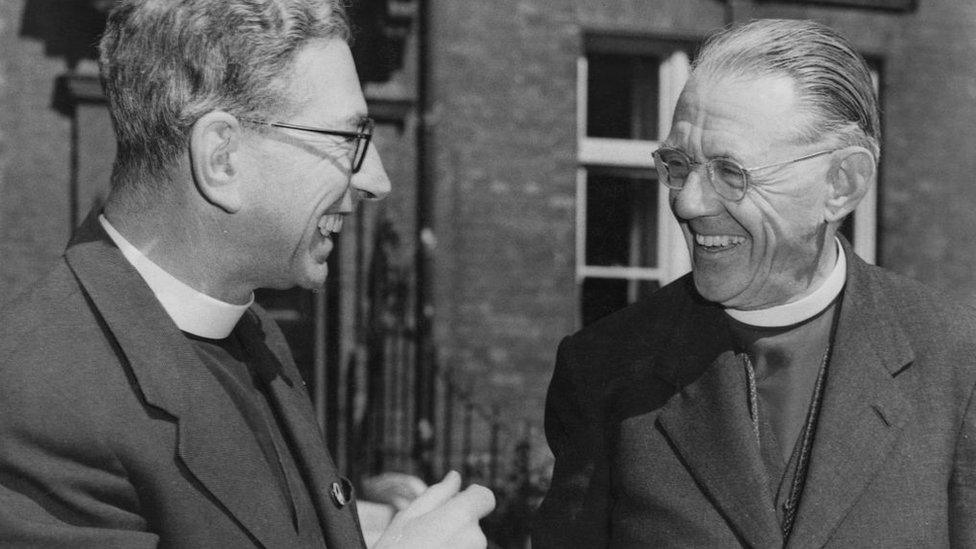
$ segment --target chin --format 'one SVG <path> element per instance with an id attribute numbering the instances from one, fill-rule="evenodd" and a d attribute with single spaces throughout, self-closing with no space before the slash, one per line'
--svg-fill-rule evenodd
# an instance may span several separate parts
<path id="1" fill-rule="evenodd" d="M 319 277 L 306 277 L 299 280 L 295 285 L 295 287 L 299 287 L 303 289 L 316 291 L 321 290 L 325 287 L 327 276 L 323 274 Z"/>
<path id="2" fill-rule="evenodd" d="M 743 288 L 738 288 L 730 287 L 730 278 L 717 273 L 701 274 L 694 271 L 693 276 L 696 290 L 701 297 L 710 302 L 722 305 L 728 307 L 736 307 L 735 299 L 742 293 Z"/>
<path id="3" fill-rule="evenodd" d="M 299 276 L 295 285 L 304 289 L 311 290 L 320 290 L 325 286 L 328 276 L 328 268 L 327 264 L 324 263 L 315 265 L 311 268 L 307 269 Z"/>

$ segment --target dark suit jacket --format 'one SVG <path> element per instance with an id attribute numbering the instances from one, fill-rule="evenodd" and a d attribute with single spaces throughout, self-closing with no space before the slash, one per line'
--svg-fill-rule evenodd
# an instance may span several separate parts
<path id="1" fill-rule="evenodd" d="M 784 546 L 759 451 L 751 430 L 742 362 L 732 359 L 728 319 L 721 309 L 698 298 L 690 277 L 684 277 L 644 301 L 608 317 L 561 342 L 546 407 L 546 434 L 556 459 L 552 486 L 540 509 L 533 537 L 534 548 L 606 547 L 779 547 Z M 789 547 L 976 547 L 976 404 L 972 404 L 976 379 L 976 312 L 947 302 L 920 285 L 859 260 L 845 244 L 849 270 L 809 472 Z"/>
<path id="2" fill-rule="evenodd" d="M 0 546 L 59 547 L 298 547 L 290 515 L 276 489 L 275 479 L 252 432 L 230 398 L 156 300 L 149 288 L 116 248 L 92 215 L 75 237 L 58 265 L 25 295 L 4 307 L 0 317 Z M 271 394 L 282 413 L 298 466 L 307 472 L 306 482 L 329 548 L 364 547 L 353 504 L 340 508 L 331 497 L 333 482 L 341 482 L 317 429 L 309 399 L 279 329 L 256 305 L 241 320 L 247 338 L 281 367 L 271 384 Z"/>

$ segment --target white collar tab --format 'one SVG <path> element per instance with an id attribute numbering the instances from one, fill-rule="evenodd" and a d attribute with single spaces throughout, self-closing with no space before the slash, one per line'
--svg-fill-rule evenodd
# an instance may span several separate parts
<path id="1" fill-rule="evenodd" d="M 837 250 L 837 259 L 831 272 L 826 279 L 818 288 L 808 295 L 796 301 L 758 310 L 742 310 L 727 308 L 726 312 L 734 319 L 748 325 L 767 328 L 791 326 L 812 318 L 827 308 L 841 292 L 846 282 L 846 258 L 839 240 L 835 238 Z"/>
<path id="2" fill-rule="evenodd" d="M 164 309 L 180 330 L 202 338 L 215 339 L 223 339 L 229 336 L 240 319 L 254 301 L 253 293 L 248 303 L 241 305 L 232 304 L 216 299 L 193 288 L 174 277 L 152 261 L 122 236 L 108 221 L 104 215 L 99 215 L 99 221 L 112 240 L 150 288 Z"/>

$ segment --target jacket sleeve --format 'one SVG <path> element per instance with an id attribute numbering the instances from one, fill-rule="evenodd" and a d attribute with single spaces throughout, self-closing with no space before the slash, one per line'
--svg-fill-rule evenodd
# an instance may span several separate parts
<path id="1" fill-rule="evenodd" d="M 547 397 L 545 412 L 545 431 L 549 445 L 555 457 L 553 476 L 550 488 L 538 511 L 533 529 L 532 544 L 536 549 L 557 548 L 596 548 L 608 546 L 609 536 L 609 515 L 611 500 L 609 481 L 608 451 L 599 396 L 599 384 L 578 379 L 581 373 L 575 368 L 571 337 L 560 343 L 555 369 Z"/>
<path id="2" fill-rule="evenodd" d="M 951 547 L 976 547 L 976 401 L 976 387 L 971 393 L 958 438 L 949 490 L 949 528 Z"/>
<path id="3" fill-rule="evenodd" d="M 93 525 L 74 523 L 60 515 L 59 510 L 48 506 L 50 502 L 36 500 L 27 493 L 20 492 L 4 483 L 0 488 L 0 546 L 7 548 L 33 548 L 37 547 L 54 548 L 130 548 L 134 549 L 156 547 L 158 543 L 158 537 L 152 533 Z"/>
<path id="4" fill-rule="evenodd" d="M 101 422 L 86 404 L 92 400 L 83 390 L 70 391 L 61 384 L 32 377 L 33 369 L 0 361 L 0 547 L 133 548 L 156 547 L 159 537 L 147 531 L 147 522 L 140 513 L 139 497 L 124 468 L 105 442 L 99 426 Z"/>

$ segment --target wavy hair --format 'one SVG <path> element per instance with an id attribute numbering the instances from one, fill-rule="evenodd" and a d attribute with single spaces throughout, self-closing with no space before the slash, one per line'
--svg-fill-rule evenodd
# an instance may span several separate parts
<path id="1" fill-rule="evenodd" d="M 239 117 L 278 114 L 289 107 L 285 91 L 296 54 L 311 40 L 337 38 L 348 41 L 351 33 L 342 0 L 120 0 L 109 15 L 106 29 L 99 45 L 100 78 L 107 97 L 118 146 L 112 177 L 113 188 L 131 186 L 166 173 L 187 146 L 192 125 L 206 113 L 221 109 Z"/>
<path id="2" fill-rule="evenodd" d="M 798 128 L 800 142 L 816 142 L 828 135 L 837 136 L 844 144 L 863 146 L 872 152 L 877 162 L 880 154 L 880 127 L 877 95 L 867 64 L 846 39 L 832 29 L 812 21 L 767 19 L 754 21 L 742 26 L 722 31 L 710 37 L 703 46 L 692 68 L 694 75 L 755 77 L 785 75 L 794 81 L 801 106 L 812 114 L 810 127 Z"/>

